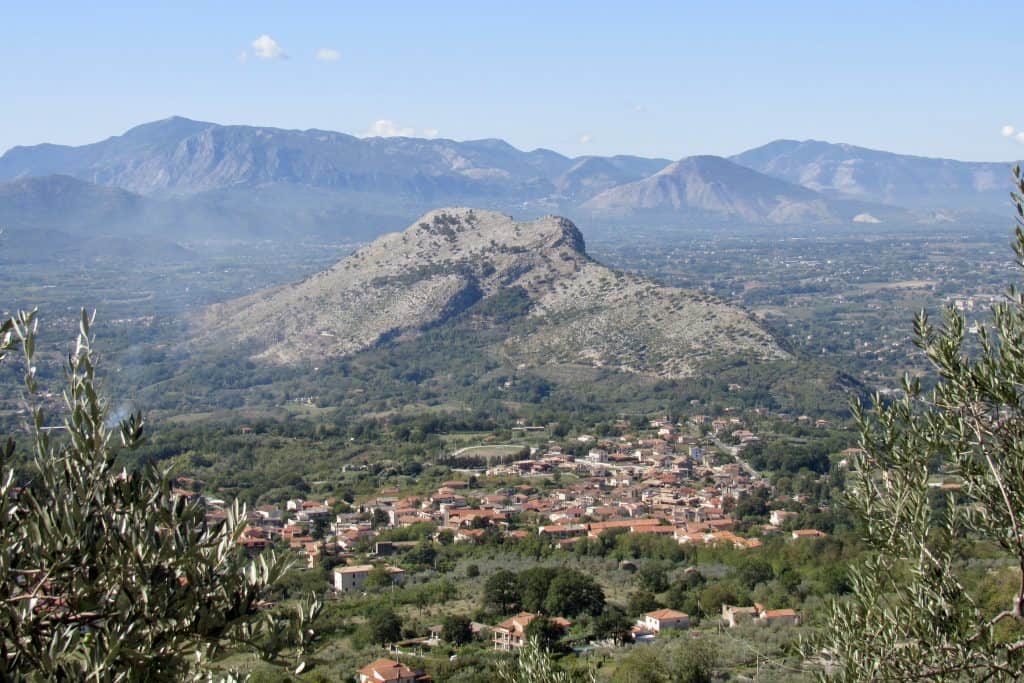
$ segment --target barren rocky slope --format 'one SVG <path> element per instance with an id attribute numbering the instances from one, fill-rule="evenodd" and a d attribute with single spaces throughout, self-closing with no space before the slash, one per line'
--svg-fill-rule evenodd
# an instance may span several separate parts
<path id="1" fill-rule="evenodd" d="M 303 281 L 212 307 L 205 319 L 205 337 L 211 342 L 239 344 L 259 358 L 281 364 L 352 354 L 393 338 L 406 338 L 460 316 L 472 316 L 490 303 L 514 302 L 508 337 L 491 351 L 516 364 L 584 364 L 666 376 L 690 375 L 702 359 L 737 354 L 774 359 L 784 355 L 767 333 L 743 311 L 702 294 L 667 287 L 604 267 L 587 256 L 580 231 L 565 218 L 549 217 L 519 224 L 503 214 L 461 208 L 432 211 L 403 232 L 386 235 L 330 268 Z"/>

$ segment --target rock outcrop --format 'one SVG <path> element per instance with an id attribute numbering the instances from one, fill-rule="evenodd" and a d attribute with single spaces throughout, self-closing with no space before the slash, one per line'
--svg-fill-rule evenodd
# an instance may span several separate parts
<path id="1" fill-rule="evenodd" d="M 785 356 L 768 334 L 744 312 L 706 295 L 665 286 L 603 266 L 587 256 L 581 232 L 567 219 L 552 216 L 521 223 L 501 214 L 465 208 L 448 208 L 428 213 L 403 232 L 385 235 L 327 270 L 299 282 L 212 307 L 205 318 L 206 339 L 243 345 L 258 358 L 282 364 L 352 354 L 392 339 L 410 339 L 430 328 L 466 316 L 512 292 L 524 306 L 513 317 L 506 340 L 491 350 L 516 364 L 584 364 L 666 376 L 684 376 L 693 372 L 703 359 L 741 353 L 764 359 Z"/>

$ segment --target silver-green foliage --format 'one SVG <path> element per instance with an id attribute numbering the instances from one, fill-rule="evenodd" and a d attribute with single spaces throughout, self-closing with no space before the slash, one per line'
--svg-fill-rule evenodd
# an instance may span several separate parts
<path id="1" fill-rule="evenodd" d="M 847 503 L 862 523 L 871 558 L 851 570 L 852 597 L 836 602 L 816 648 L 827 680 L 1024 680 L 1024 294 L 1011 287 L 1005 300 L 992 307 L 992 323 L 978 330 L 976 352 L 965 349 L 965 319 L 953 307 L 944 311 L 944 322 L 936 328 L 922 312 L 915 320 L 915 338 L 939 378 L 933 390 L 924 392 L 918 379 L 904 378 L 905 398 L 886 405 L 876 396 L 873 409 L 855 408 L 864 453 L 853 459 Z M 962 574 L 964 548 L 971 543 L 994 544 L 1003 550 L 1020 580 L 998 614 L 986 611 L 965 585 Z M 1015 248 L 1019 264 L 1024 266 L 1024 182 L 1018 169 L 1013 169 L 1019 193 L 1013 193 L 1018 213 Z M 958 481 L 960 489 L 944 492 L 944 501 L 929 484 L 937 470 Z"/>
<path id="2" fill-rule="evenodd" d="M 582 674 L 575 674 L 559 669 L 551 653 L 542 647 L 537 639 L 530 637 L 514 657 L 500 663 L 496 680 L 500 683 L 596 683 L 596 675 L 593 668 Z"/>
<path id="3" fill-rule="evenodd" d="M 29 406 L 30 461 L 19 468 L 14 439 L 0 443 L 0 678 L 7 680 L 86 680 L 97 681 L 174 680 L 210 676 L 209 660 L 225 647 L 244 647 L 270 658 L 287 649 L 300 654 L 313 636 L 307 625 L 320 607 L 315 601 L 287 611 L 263 608 L 267 590 L 289 566 L 271 553 L 249 560 L 239 553 L 237 541 L 246 524 L 245 510 L 236 505 L 221 524 L 206 524 L 204 505 L 173 494 L 169 471 L 148 466 L 131 473 L 115 469 L 116 450 L 137 444 L 143 436 L 142 415 L 134 414 L 113 428 L 108 403 L 97 390 L 89 317 L 83 312 L 78 339 L 67 360 L 63 418 L 58 425 L 44 413 L 36 371 L 36 313 L 21 313 L 0 324 L 0 359 L 19 348 L 25 362 L 24 393 Z"/>

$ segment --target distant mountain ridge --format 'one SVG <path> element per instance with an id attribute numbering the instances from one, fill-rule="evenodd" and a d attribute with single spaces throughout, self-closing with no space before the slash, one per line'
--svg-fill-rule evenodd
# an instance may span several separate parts
<path id="1" fill-rule="evenodd" d="M 135 127 L 123 135 L 80 147 L 49 145 L 13 148 L 0 158 L 0 181 L 60 173 L 142 194 L 158 195 L 193 194 L 236 186 L 283 182 L 333 189 L 377 193 L 400 193 L 421 199 L 432 199 L 440 195 L 471 196 L 545 197 L 554 191 L 553 180 L 571 167 L 573 160 L 549 150 L 520 151 L 502 140 L 489 139 L 460 142 L 444 139 L 390 138 L 360 138 L 342 133 L 318 130 L 301 131 L 249 126 L 224 126 L 176 117 Z"/>
<path id="2" fill-rule="evenodd" d="M 60 229 L 74 232 L 94 230 L 101 226 L 111 226 L 115 232 L 124 223 L 140 218 L 146 210 L 147 200 L 137 195 L 117 188 L 101 186 L 63 175 L 53 175 L 44 177 L 30 177 L 0 185 L 0 226 L 22 229 Z"/>
<path id="3" fill-rule="evenodd" d="M 362 241 L 406 224 L 408 211 L 384 205 L 361 211 L 362 201 L 353 201 L 344 193 L 280 183 L 262 185 L 257 188 L 232 188 L 185 197 L 159 197 L 140 195 L 114 187 L 99 185 L 64 175 L 23 178 L 0 184 L 0 228 L 29 232 L 54 231 L 77 238 L 96 237 L 121 239 L 151 237 L 175 241 L 203 241 L 288 239 L 324 233 L 330 225 L 342 225 L 346 228 L 341 236 Z"/>
<path id="4" fill-rule="evenodd" d="M 705 155 L 685 158 L 668 166 L 650 177 L 606 190 L 584 203 L 584 208 L 601 211 L 638 210 L 667 212 L 694 211 L 727 216 L 750 222 L 764 221 L 778 222 L 778 213 L 789 207 L 798 207 L 814 213 L 821 219 L 828 219 L 828 212 L 819 195 L 813 191 L 756 172 L 719 157 Z"/>
<path id="5" fill-rule="evenodd" d="M 403 232 L 384 236 L 328 269 L 299 282 L 212 307 L 204 321 L 205 344 L 226 344 L 268 361 L 288 364 L 353 354 L 391 340 L 414 338 L 424 330 L 468 316 L 477 316 L 484 326 L 490 309 L 512 320 L 508 338 L 490 351 L 515 365 L 580 364 L 637 373 L 671 377 L 691 375 L 702 360 L 735 354 L 767 359 L 786 357 L 773 340 L 747 313 L 707 295 L 658 285 L 646 279 L 611 270 L 587 256 L 582 235 L 570 220 L 553 216 L 522 223 L 495 212 L 452 207 L 428 213 Z"/>
<path id="6" fill-rule="evenodd" d="M 638 157 L 622 156 L 606 157 L 589 156 L 579 158 L 566 170 L 553 181 L 560 196 L 571 201 L 585 199 L 610 188 L 641 179 L 659 171 L 669 162 L 663 159 L 649 159 Z"/>
<path id="7" fill-rule="evenodd" d="M 804 186 L 832 197 L 852 198 L 919 209 L 993 210 L 1008 201 L 1012 163 L 968 162 L 897 154 L 844 144 L 836 144 L 812 140 L 779 140 L 731 157 L 732 161 L 768 175 Z"/>
<path id="8" fill-rule="evenodd" d="M 557 212 L 592 223 L 653 215 L 680 228 L 692 224 L 822 224 L 907 223 L 962 220 L 981 212 L 1001 216 L 1010 186 L 1008 165 L 923 158 L 823 142 L 780 140 L 732 157 L 697 156 L 676 161 L 620 155 L 570 158 L 545 148 L 524 152 L 499 139 L 464 141 L 397 137 L 364 139 L 338 132 L 215 124 L 175 117 L 134 127 L 122 135 L 79 147 L 47 144 L 13 148 L 0 157 L 0 215 L 21 224 L 50 219 L 38 190 L 53 190 L 52 207 L 64 201 L 59 184 L 25 185 L 24 181 L 58 175 L 133 194 L 117 203 L 98 189 L 84 194 L 74 210 L 89 219 L 107 214 L 109 231 L 133 224 L 140 233 L 173 230 L 174 234 L 214 239 L 289 239 L 302 235 L 366 239 L 397 228 L 435 206 L 466 204 L 533 217 Z M 89 222 L 66 216 L 65 222 Z"/>
<path id="9" fill-rule="evenodd" d="M 28 178 L 0 185 L 0 262 L 40 262 L 57 259 L 89 259 L 118 255 L 151 262 L 190 259 L 195 255 L 161 234 L 159 229 L 140 230 L 141 225 L 160 226 L 169 229 L 175 224 L 173 209 L 153 200 L 115 188 L 99 186 L 67 176 L 54 175 L 38 178 Z"/>
<path id="10" fill-rule="evenodd" d="M 651 215 L 673 214 L 714 221 L 767 224 L 843 223 L 852 221 L 856 216 L 870 212 L 889 219 L 898 217 L 905 221 L 913 221 L 912 217 L 896 207 L 827 197 L 809 188 L 761 173 L 721 157 L 705 155 L 685 158 L 668 166 L 650 177 L 608 189 L 585 202 L 582 206 L 598 215 L 645 213 Z"/>

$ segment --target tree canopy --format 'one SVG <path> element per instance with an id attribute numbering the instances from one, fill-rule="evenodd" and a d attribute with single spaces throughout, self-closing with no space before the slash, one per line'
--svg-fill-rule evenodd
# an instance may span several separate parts
<path id="1" fill-rule="evenodd" d="M 507 570 L 498 570 L 489 576 L 485 582 L 484 587 L 483 601 L 485 606 L 500 613 L 509 613 L 519 605 L 521 599 L 518 579 L 514 572 Z"/>
<path id="2" fill-rule="evenodd" d="M 109 402 L 98 390 L 90 330 L 93 318 L 82 312 L 78 339 L 68 355 L 62 414 L 59 421 L 44 408 L 43 391 L 36 376 L 37 314 L 22 312 L 0 324 L 0 361 L 19 349 L 24 363 L 24 390 L 29 410 L 27 454 L 8 436 L 0 451 L 0 678 L 62 680 L 176 680 L 201 675 L 215 654 L 227 647 L 245 647 L 271 658 L 290 644 L 302 649 L 313 635 L 305 626 L 320 608 L 315 602 L 299 607 L 295 614 L 267 608 L 264 597 L 289 564 L 271 553 L 249 560 L 236 543 L 247 525 L 244 510 L 235 505 L 221 522 L 208 522 L 202 501 L 175 493 L 169 471 L 149 466 L 130 472 L 114 467 L 118 449 L 132 447 L 143 439 L 142 414 L 132 414 L 118 425 L 112 419 Z"/>
<path id="3" fill-rule="evenodd" d="M 554 577 L 550 583 L 544 604 L 545 612 L 552 615 L 572 617 L 582 614 L 598 615 L 603 611 L 605 604 L 605 594 L 600 585 L 591 577 L 575 570 L 563 570 Z"/>
<path id="4" fill-rule="evenodd" d="M 470 619 L 464 615 L 447 615 L 442 622 L 442 638 L 446 641 L 454 645 L 462 645 L 471 641 L 473 637 Z"/>
<path id="5" fill-rule="evenodd" d="M 855 406 L 862 452 L 853 459 L 847 505 L 861 523 L 865 540 L 871 549 L 868 559 L 850 571 L 851 595 L 835 603 L 829 623 L 821 630 L 817 652 L 827 666 L 822 678 L 832 680 L 1021 680 L 1024 676 L 1024 294 L 1011 286 L 1004 301 L 993 305 L 991 323 L 979 327 L 976 340 L 968 340 L 965 317 L 951 306 L 945 310 L 943 323 L 936 328 L 923 311 L 914 321 L 915 339 L 939 379 L 933 389 L 925 392 L 919 379 L 906 377 L 903 384 L 904 397 L 888 404 L 876 395 L 872 409 Z M 1000 596 L 1002 604 L 990 609 L 966 581 L 963 558 L 982 548 L 994 548 L 1003 560 L 992 570 L 1014 573 L 1014 591 Z M 1013 194 L 1018 216 L 1014 248 L 1019 265 L 1024 266 L 1024 179 L 1015 167 L 1017 192 Z"/>

